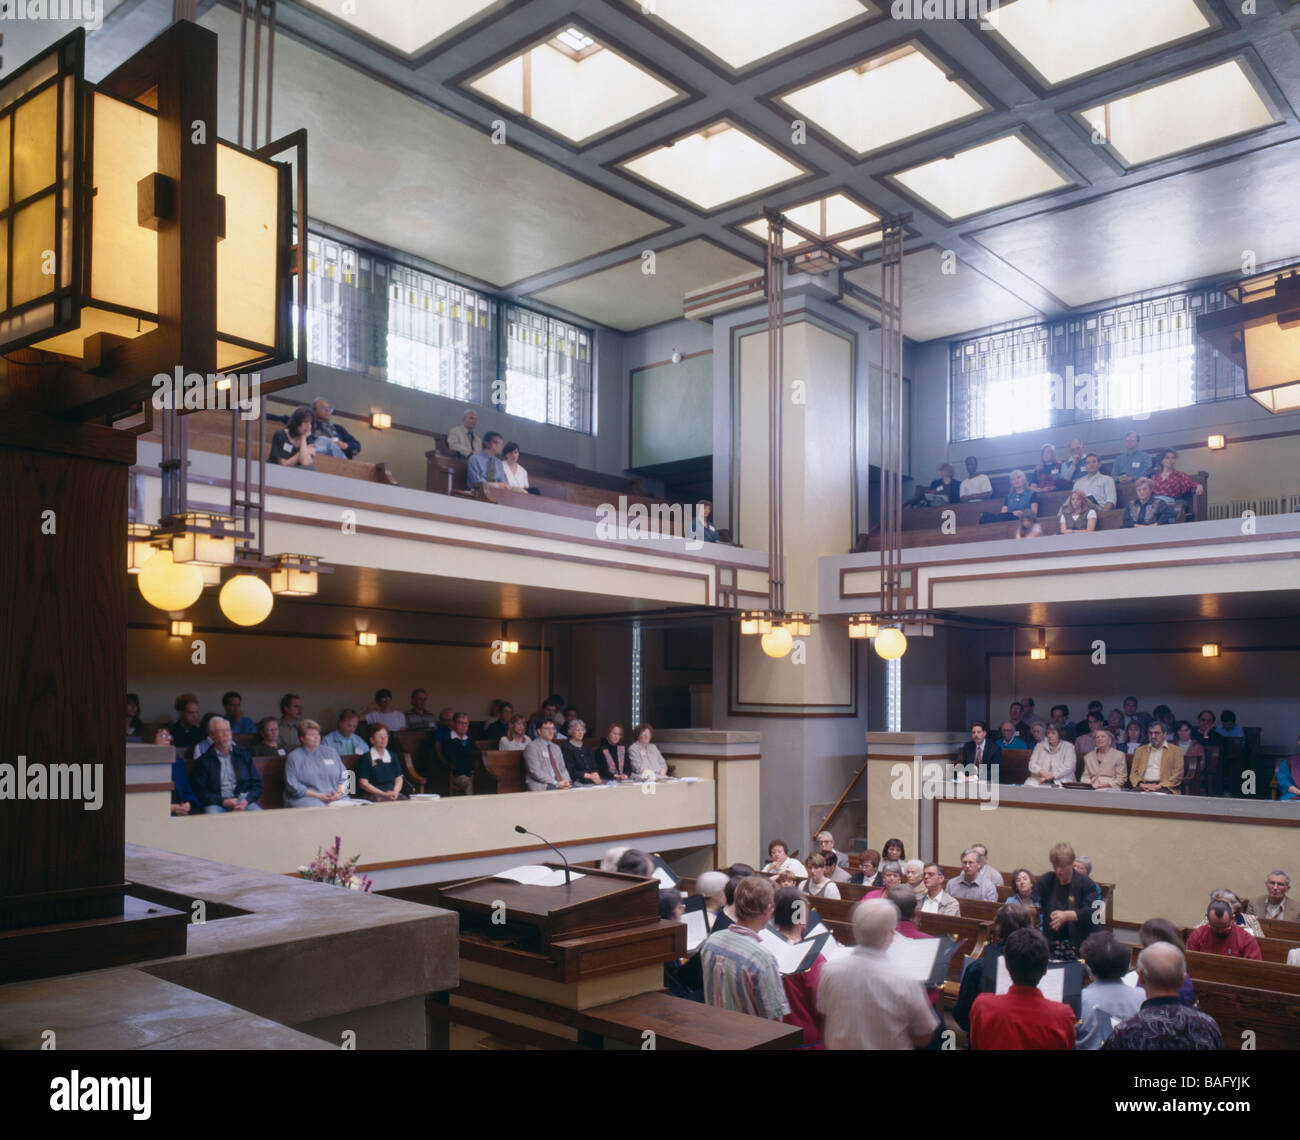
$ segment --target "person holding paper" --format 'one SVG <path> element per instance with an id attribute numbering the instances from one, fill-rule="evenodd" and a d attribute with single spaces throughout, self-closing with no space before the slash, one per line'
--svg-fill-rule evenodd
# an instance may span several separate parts
<path id="1" fill-rule="evenodd" d="M 900 885 L 889 890 L 885 897 L 898 908 L 900 917 L 895 933 L 895 944 L 900 940 L 933 940 L 936 936 L 922 931 L 913 921 L 917 905 L 917 897 L 910 886 Z M 942 1024 L 942 1013 L 940 1007 L 942 992 L 938 987 L 926 986 L 926 996 Z"/>
<path id="2" fill-rule="evenodd" d="M 898 970 L 886 956 L 898 923 L 898 909 L 886 899 L 863 900 L 852 912 L 856 946 L 853 951 L 830 962 L 822 969 L 816 1004 L 825 1017 L 825 1043 L 827 1049 L 911 1049 L 930 1042 L 937 1022 L 920 983 Z"/>
<path id="3" fill-rule="evenodd" d="M 1005 994 L 983 993 L 975 1000 L 971 1013 L 970 1042 L 972 1049 L 1061 1050 L 1073 1049 L 1075 1044 L 1075 1015 L 1068 1004 L 1047 999 L 1037 986 L 1047 971 L 1049 952 L 1048 940 L 1037 930 L 1025 928 L 1013 932 L 1007 940 L 1003 954 L 1012 984 Z"/>
<path id="4" fill-rule="evenodd" d="M 770 882 L 760 876 L 752 875 L 740 880 L 732 897 L 737 920 L 725 929 L 715 932 L 704 943 L 700 951 L 703 976 L 705 1003 L 719 1007 L 777 1021 L 790 1012 L 775 959 L 760 943 L 759 932 L 767 926 L 774 913 L 774 891 Z"/>
<path id="5" fill-rule="evenodd" d="M 817 993 L 822 970 L 827 961 L 819 952 L 810 968 L 800 972 L 782 975 L 782 984 L 790 1011 L 782 1020 L 803 1030 L 803 1049 L 824 1049 L 824 1018 L 817 1008 Z M 802 941 L 809 911 L 808 902 L 797 888 L 785 888 L 775 892 L 773 921 L 779 935 L 793 945 Z"/>

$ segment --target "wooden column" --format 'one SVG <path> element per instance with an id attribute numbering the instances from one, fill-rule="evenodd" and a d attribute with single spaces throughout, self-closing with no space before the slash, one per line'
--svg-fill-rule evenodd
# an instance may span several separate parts
<path id="1" fill-rule="evenodd" d="M 75 424 L 11 412 L 0 417 L 0 519 L 0 614 L 0 763 L 16 766 L 21 755 L 30 763 L 94 765 L 101 775 L 99 809 L 87 811 L 84 800 L 0 799 L 0 931 L 122 914 L 124 879 L 124 717 L 126 623 L 124 514 L 128 469 L 135 459 L 135 437 L 94 424 Z"/>

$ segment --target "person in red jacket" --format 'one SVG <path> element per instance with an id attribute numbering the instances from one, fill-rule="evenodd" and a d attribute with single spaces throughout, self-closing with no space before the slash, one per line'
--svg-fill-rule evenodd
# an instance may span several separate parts
<path id="1" fill-rule="evenodd" d="M 825 958 L 819 953 L 811 967 L 801 973 L 782 975 L 782 982 L 790 1012 L 782 1017 L 782 1022 L 803 1029 L 803 1049 L 824 1049 L 824 1015 L 817 1009 L 817 991 Z M 793 944 L 802 940 L 811 903 L 797 887 L 787 887 L 777 890 L 774 901 L 773 922 L 780 936 Z"/>
<path id="2" fill-rule="evenodd" d="M 1210 903 L 1206 913 L 1207 924 L 1198 927 L 1189 933 L 1186 942 L 1187 949 L 1191 951 L 1262 960 L 1262 954 L 1257 939 L 1243 927 L 1235 923 L 1232 907 L 1226 902 L 1220 899 Z"/>
<path id="3" fill-rule="evenodd" d="M 971 1013 L 970 1046 L 979 1050 L 1070 1050 L 1074 1048 L 1076 1018 L 1070 1006 L 1047 999 L 1037 987 L 1047 969 L 1049 950 L 1046 938 L 1038 930 L 1023 928 L 1013 932 L 1006 941 L 1003 954 L 1012 983 L 1006 994 L 981 993 L 975 1001 Z"/>

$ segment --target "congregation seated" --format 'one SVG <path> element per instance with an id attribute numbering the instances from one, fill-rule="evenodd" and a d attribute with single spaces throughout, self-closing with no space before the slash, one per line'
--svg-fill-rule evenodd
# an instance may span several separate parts
<path id="1" fill-rule="evenodd" d="M 346 707 L 338 714 L 336 728 L 324 737 L 324 743 L 333 749 L 339 756 L 360 755 L 368 751 L 370 746 L 357 732 L 359 717 L 356 711 Z"/>
<path id="2" fill-rule="evenodd" d="M 911 889 L 914 896 L 918 899 L 925 891 L 923 880 L 925 863 L 921 860 L 917 859 L 911 859 L 904 862 L 903 866 L 904 876 L 903 885 Z"/>
<path id="3" fill-rule="evenodd" d="M 303 713 L 303 703 L 301 697 L 294 693 L 285 693 L 279 704 L 280 714 L 278 719 L 279 731 L 279 743 L 287 750 L 291 750 L 299 746 L 298 723 Z"/>
<path id="4" fill-rule="evenodd" d="M 381 723 L 371 727 L 369 746 L 360 754 L 355 773 L 359 793 L 374 802 L 390 802 L 406 798 L 403 789 L 403 774 L 401 756 L 391 753 L 388 748 L 390 736 L 388 728 Z"/>
<path id="5" fill-rule="evenodd" d="M 970 1044 L 972 1049 L 1043 1050 L 1069 1050 L 1075 1047 L 1075 1017 L 1070 1005 L 1048 999 L 1037 986 L 1047 971 L 1049 959 L 1049 942 L 1039 931 L 1026 927 L 1012 932 L 1006 940 L 1003 953 L 1011 984 L 1006 994 L 982 993 L 973 1002 L 970 1020 Z"/>
<path id="6" fill-rule="evenodd" d="M 1100 790 L 1109 788 L 1120 789 L 1128 785 L 1129 757 L 1113 746 L 1113 737 L 1110 729 L 1098 727 L 1092 734 L 1095 744 L 1082 758 L 1084 770 L 1079 781 Z"/>
<path id="7" fill-rule="evenodd" d="M 955 504 L 961 501 L 961 483 L 954 478 L 954 467 L 946 462 L 939 466 L 939 476 L 926 487 L 918 489 L 915 497 L 904 505 L 909 507 L 932 506 L 943 506 Z"/>
<path id="8" fill-rule="evenodd" d="M 1300 922 L 1300 903 L 1288 896 L 1291 880 L 1289 874 L 1281 869 L 1274 869 L 1267 874 L 1264 894 L 1247 899 L 1243 909 L 1248 914 L 1276 921 Z"/>
<path id="9" fill-rule="evenodd" d="M 667 763 L 657 746 L 652 743 L 653 727 L 647 723 L 642 723 L 636 727 L 634 734 L 636 740 L 629 746 L 627 754 L 632 776 L 644 779 L 660 778 L 667 775 Z"/>
<path id="10" fill-rule="evenodd" d="M 1171 448 L 1167 448 L 1160 454 L 1158 467 L 1150 474 L 1154 496 L 1172 505 L 1174 501 L 1188 495 L 1197 496 L 1204 493 L 1204 489 L 1200 482 L 1188 475 L 1177 470 L 1177 452 Z"/>
<path id="11" fill-rule="evenodd" d="M 126 696 L 126 714 L 127 718 L 126 733 L 126 742 L 142 742 L 145 737 L 145 729 L 140 716 L 140 701 L 138 695 L 129 692 Z"/>
<path id="12" fill-rule="evenodd" d="M 524 761 L 526 769 L 526 786 L 529 791 L 563 790 L 569 788 L 571 784 L 559 745 L 555 742 L 555 724 L 547 718 L 538 724 L 538 736 L 524 748 Z"/>
<path id="13" fill-rule="evenodd" d="M 507 485 L 502 454 L 505 441 L 501 433 L 490 431 L 483 436 L 481 449 L 470 456 L 466 465 L 466 488 L 472 490 L 479 486 L 502 488 Z"/>
<path id="14" fill-rule="evenodd" d="M 1174 513 L 1169 503 L 1154 496 L 1152 479 L 1142 475 L 1134 481 L 1136 496 L 1124 509 L 1123 528 L 1144 528 L 1168 525 L 1174 522 Z"/>
<path id="15" fill-rule="evenodd" d="M 804 864 L 790 856 L 788 846 L 783 840 L 772 840 L 768 846 L 768 861 L 761 870 L 761 874 L 776 875 L 787 871 L 795 875 L 797 879 L 804 879 L 809 876 Z"/>
<path id="16" fill-rule="evenodd" d="M 262 781 L 249 754 L 234 746 L 229 722 L 220 717 L 213 717 L 209 723 L 211 747 L 195 761 L 190 777 L 194 799 L 205 814 L 261 810 Z"/>
<path id="17" fill-rule="evenodd" d="M 964 462 L 968 477 L 962 481 L 959 490 L 959 497 L 961 502 L 983 501 L 992 497 L 992 485 L 987 475 L 978 472 L 979 460 L 974 456 L 967 456 Z"/>
<path id="18" fill-rule="evenodd" d="M 280 723 L 277 717 L 266 717 L 258 722 L 257 730 L 259 739 L 255 745 L 252 753 L 254 758 L 269 757 L 285 757 L 288 751 L 279 741 Z"/>
<path id="19" fill-rule="evenodd" d="M 599 784 L 603 783 L 596 756 L 586 741 L 586 723 L 578 718 L 567 725 L 568 739 L 561 747 L 571 782 L 576 785 L 581 782 Z"/>
<path id="20" fill-rule="evenodd" d="M 1002 722 L 999 728 L 1000 735 L 998 740 L 996 741 L 999 751 L 1010 749 L 1019 750 L 1027 750 L 1027 745 L 1020 735 L 1015 723 L 1009 720 Z"/>
<path id="21" fill-rule="evenodd" d="M 336 751 L 322 742 L 320 726 L 315 720 L 303 719 L 298 723 L 299 745 L 289 753 L 285 766 L 285 784 L 284 803 L 286 808 L 306 808 L 326 806 L 347 797 L 349 785 L 348 773 Z"/>
<path id="22" fill-rule="evenodd" d="M 1025 868 L 1019 868 L 1011 873 L 1010 880 L 1012 892 L 1006 901 L 1010 903 L 1016 903 L 1027 909 L 1039 910 L 1040 906 L 1040 898 L 1037 892 L 1037 882 L 1034 876 Z"/>
<path id="23" fill-rule="evenodd" d="M 1195 952 L 1262 960 L 1262 954 L 1256 937 L 1242 924 L 1237 921 L 1238 916 L 1231 904 L 1223 898 L 1214 898 L 1208 906 L 1204 923 L 1189 932 L 1186 941 L 1187 950 Z"/>
<path id="24" fill-rule="evenodd" d="M 1063 739 L 1061 725 L 1051 724 L 1044 729 L 1044 739 L 1035 745 L 1029 760 L 1029 774 L 1024 786 L 1037 787 L 1049 786 L 1055 783 L 1074 780 L 1078 762 L 1078 757 L 1072 744 Z"/>
<path id="25" fill-rule="evenodd" d="M 837 885 L 830 879 L 831 872 L 826 857 L 817 852 L 807 860 L 807 881 L 804 888 L 810 898 L 825 898 L 839 900 L 841 896 Z"/>
<path id="26" fill-rule="evenodd" d="M 1077 756 L 1081 759 L 1096 747 L 1095 733 L 1099 729 L 1105 727 L 1105 721 L 1100 712 L 1090 710 L 1087 714 L 1083 729 L 1074 738 L 1073 742 Z"/>
<path id="27" fill-rule="evenodd" d="M 942 868 L 937 864 L 931 863 L 924 866 L 922 877 L 924 891 L 919 897 L 919 908 L 922 913 L 934 913 L 954 917 L 960 916 L 960 904 L 946 889 Z"/>
<path id="28" fill-rule="evenodd" d="M 316 428 L 315 418 L 311 409 L 305 406 L 298 406 L 290 415 L 286 427 L 274 431 L 268 452 L 268 461 L 281 466 L 305 468 L 315 470 L 314 461 L 317 449 L 311 440 Z"/>
<path id="29" fill-rule="evenodd" d="M 715 543 L 720 540 L 718 530 L 711 520 L 713 505 L 710 500 L 699 500 L 695 506 L 694 516 L 689 525 L 687 536 L 694 541 Z"/>
<path id="30" fill-rule="evenodd" d="M 1010 473 L 1010 487 L 1004 500 L 1001 512 L 985 512 L 980 516 L 979 523 L 983 524 L 996 522 L 1018 520 L 1025 522 L 1026 515 L 1033 520 L 1037 519 L 1040 504 L 1036 493 L 1029 485 L 1027 477 L 1022 470 L 1016 469 Z"/>
<path id="31" fill-rule="evenodd" d="M 1045 443 L 1041 449 L 1039 460 L 1035 468 L 1031 489 L 1036 492 L 1051 492 L 1057 490 L 1061 476 L 1061 464 L 1056 455 L 1056 448 L 1050 443 Z"/>
<path id="32" fill-rule="evenodd" d="M 1078 488 L 1071 490 L 1060 510 L 1058 517 L 1058 534 L 1090 532 L 1096 529 L 1098 517 L 1096 508 L 1091 505 L 1084 491 Z"/>
<path id="33" fill-rule="evenodd" d="M 1117 481 L 1121 483 L 1133 481 L 1151 475 L 1154 465 L 1151 455 L 1139 449 L 1141 438 L 1137 431 L 1129 431 L 1124 438 L 1125 451 L 1112 461 L 1112 474 Z"/>
<path id="34" fill-rule="evenodd" d="M 1001 744 L 997 741 L 988 740 L 988 726 L 983 720 L 975 720 L 970 727 L 971 739 L 963 744 L 959 762 L 966 767 L 999 764 L 1001 760 Z"/>
<path id="35" fill-rule="evenodd" d="M 469 735 L 469 714 L 463 711 L 453 712 L 451 731 L 436 743 L 444 761 L 451 770 L 451 790 L 453 795 L 473 795 L 473 772 L 480 751 Z"/>

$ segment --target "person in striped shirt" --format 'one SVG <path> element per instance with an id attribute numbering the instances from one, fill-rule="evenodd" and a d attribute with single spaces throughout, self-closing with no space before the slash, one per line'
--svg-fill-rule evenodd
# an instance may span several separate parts
<path id="1" fill-rule="evenodd" d="M 736 885 L 733 902 L 738 921 L 713 934 L 703 944 L 700 950 L 705 1004 L 778 1021 L 790 1012 L 776 961 L 759 941 L 758 932 L 767 926 L 774 914 L 774 887 L 766 878 L 751 874 Z"/>

